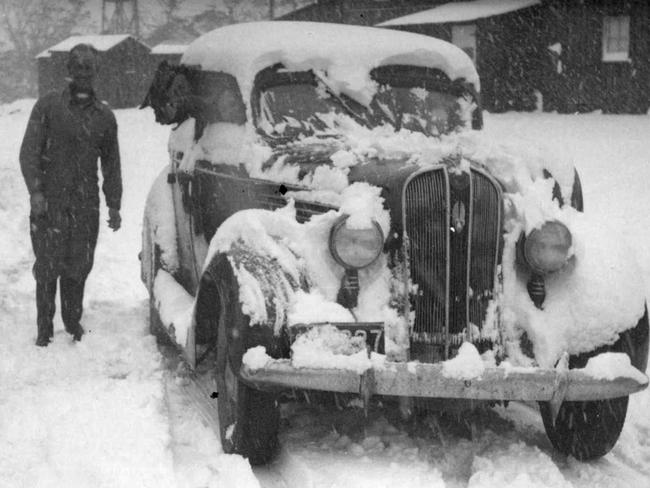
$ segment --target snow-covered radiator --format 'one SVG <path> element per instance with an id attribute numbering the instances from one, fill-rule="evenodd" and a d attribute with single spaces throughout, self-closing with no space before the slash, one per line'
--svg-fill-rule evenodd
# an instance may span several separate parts
<path id="1" fill-rule="evenodd" d="M 436 168 L 415 173 L 407 180 L 403 192 L 403 216 L 406 252 L 409 257 L 411 279 L 418 289 L 411 304 L 416 316 L 411 338 L 411 356 L 422 361 L 432 362 L 448 358 L 451 349 L 468 339 L 476 343 L 484 339 L 480 333 L 493 294 L 501 251 L 502 199 L 500 186 L 487 174 L 475 168 L 462 170 L 455 167 L 440 166 Z M 467 324 L 475 324 L 475 329 Z"/>

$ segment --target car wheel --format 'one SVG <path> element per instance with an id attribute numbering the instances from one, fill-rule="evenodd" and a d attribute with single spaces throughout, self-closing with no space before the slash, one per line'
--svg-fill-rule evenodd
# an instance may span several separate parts
<path id="1" fill-rule="evenodd" d="M 239 454 L 247 458 L 252 465 L 266 464 L 272 460 L 278 449 L 279 408 L 274 394 L 256 389 L 244 383 L 239 376 L 243 353 L 249 348 L 258 345 L 269 345 L 273 338 L 273 332 L 269 327 L 257 325 L 250 327 L 248 317 L 242 313 L 239 301 L 239 286 L 227 258 L 222 257 L 211 264 L 206 274 L 215 280 L 218 304 L 217 364 L 215 373 L 218 395 L 218 412 L 223 452 Z"/>
<path id="2" fill-rule="evenodd" d="M 554 421 L 549 402 L 540 402 L 540 410 L 547 435 L 554 448 L 566 455 L 570 455 L 581 461 L 591 460 L 604 456 L 614 447 L 621 433 L 625 420 L 629 396 L 617 398 L 593 401 L 563 402 Z M 590 357 L 605 351 L 624 352 L 630 356 L 632 365 L 644 372 L 647 366 L 648 354 L 648 313 L 646 305 L 645 313 L 635 328 L 625 331 L 614 345 L 589 353 L 571 357 L 569 367 L 574 368 L 584 367 Z"/>

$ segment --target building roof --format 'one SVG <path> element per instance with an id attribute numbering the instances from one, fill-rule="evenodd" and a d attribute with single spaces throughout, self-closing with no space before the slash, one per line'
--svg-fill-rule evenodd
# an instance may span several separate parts
<path id="1" fill-rule="evenodd" d="M 162 43 L 155 46 L 151 49 L 151 54 L 177 54 L 182 55 L 186 50 L 189 44 L 172 44 Z"/>
<path id="2" fill-rule="evenodd" d="M 87 35 L 71 36 L 55 45 L 48 48 L 37 55 L 37 58 L 48 57 L 50 56 L 52 52 L 67 52 L 75 46 L 82 43 L 91 45 L 99 51 L 107 51 L 132 36 L 126 34 L 121 34 L 117 35 Z"/>
<path id="3" fill-rule="evenodd" d="M 412 14 L 400 17 L 383 22 L 377 25 L 383 27 L 403 25 L 466 22 L 474 21 L 478 19 L 500 15 L 540 4 L 542 0 L 472 0 L 474 1 L 455 2 L 443 4 L 436 7 Z"/>
<path id="4" fill-rule="evenodd" d="M 327 23 L 278 21 L 235 24 L 217 29 L 202 36 L 189 45 L 181 60 L 184 64 L 200 66 L 203 70 L 227 72 L 236 77 L 244 94 L 251 91 L 255 75 L 260 70 L 279 63 L 291 70 L 315 69 L 327 73 L 340 90 L 347 94 L 356 93 L 362 96 L 372 85 L 369 74 L 373 68 L 384 65 L 405 64 L 439 69 L 453 80 L 462 78 L 479 89 L 479 79 L 472 61 L 462 50 L 451 44 L 433 37 L 387 29 Z"/>

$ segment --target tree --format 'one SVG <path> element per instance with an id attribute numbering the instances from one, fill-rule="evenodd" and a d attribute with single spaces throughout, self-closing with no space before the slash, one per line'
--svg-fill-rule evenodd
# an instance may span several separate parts
<path id="1" fill-rule="evenodd" d="M 37 92 L 36 57 L 38 53 L 70 36 L 74 30 L 76 25 L 89 15 L 85 8 L 85 0 L 1 0 L 0 5 L 0 22 L 6 33 L 11 48 L 0 56 L 0 68 L 3 74 L 3 79 L 0 86 L 0 96 L 4 100 L 11 100 L 18 97 L 35 96 Z"/>

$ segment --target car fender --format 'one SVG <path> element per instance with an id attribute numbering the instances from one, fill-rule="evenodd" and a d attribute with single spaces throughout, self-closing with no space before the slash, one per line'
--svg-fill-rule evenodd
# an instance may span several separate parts
<path id="1" fill-rule="evenodd" d="M 157 267 L 152 264 L 152 259 L 158 259 L 160 267 L 173 274 L 177 271 L 179 266 L 177 248 L 175 219 L 174 219 L 172 194 L 167 181 L 167 176 L 169 172 L 169 166 L 166 166 L 155 180 L 148 194 L 145 206 L 142 235 L 142 248 L 140 257 L 141 263 L 141 278 L 149 290 L 152 289 Z"/>

